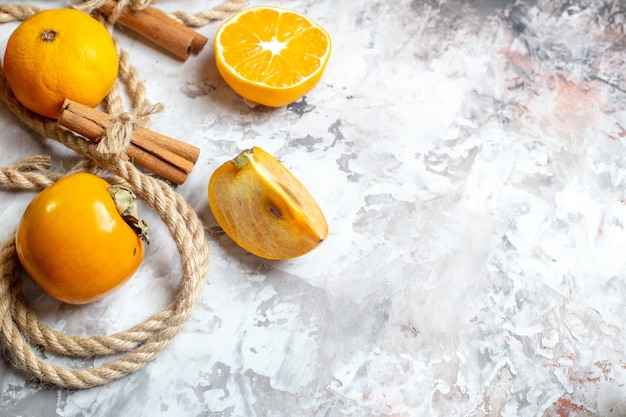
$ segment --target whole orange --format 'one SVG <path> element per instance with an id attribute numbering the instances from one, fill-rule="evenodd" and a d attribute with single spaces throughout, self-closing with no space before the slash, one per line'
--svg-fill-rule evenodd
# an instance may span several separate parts
<path id="1" fill-rule="evenodd" d="M 117 77 L 119 60 L 113 40 L 105 27 L 90 15 L 80 11 L 68 8 L 44 10 L 23 21 L 12 33 L 7 44 L 4 57 L 4 70 L 8 85 L 22 105 L 36 113 L 49 118 L 57 118 L 61 110 L 64 100 L 68 98 L 92 107 L 97 106 L 111 90 Z"/>
<path id="2" fill-rule="evenodd" d="M 144 257 L 144 242 L 120 214 L 115 202 L 109 192 L 109 183 L 103 179 L 89 173 L 79 173 L 60 179 L 37 195 L 27 207 L 18 226 L 15 243 L 18 257 L 25 270 L 47 293 L 61 301 L 72 304 L 82 304 L 99 300 L 126 282 L 138 269 Z"/>

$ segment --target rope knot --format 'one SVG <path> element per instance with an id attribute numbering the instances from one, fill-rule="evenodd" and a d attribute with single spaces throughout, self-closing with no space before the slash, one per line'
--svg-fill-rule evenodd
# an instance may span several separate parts
<path id="1" fill-rule="evenodd" d="M 106 159 L 116 159 L 122 157 L 130 144 L 135 127 L 135 121 L 131 114 L 127 113 L 121 113 L 107 129 L 104 136 L 97 146 L 97 151 Z"/>
<path id="2" fill-rule="evenodd" d="M 116 22 L 119 18 L 123 10 L 128 7 L 130 9 L 134 11 L 142 10 L 150 6 L 155 0 L 117 0 L 116 4 L 107 20 L 112 24 Z M 74 8 L 91 14 L 97 9 L 103 6 L 109 2 L 109 0 L 82 0 L 82 2 L 70 5 Z"/>
<path id="3" fill-rule="evenodd" d="M 163 105 L 159 103 L 135 109 L 129 112 L 124 112 L 118 115 L 112 123 L 108 126 L 102 139 L 98 144 L 96 149 L 99 154 L 106 159 L 111 159 L 126 158 L 126 150 L 131 143 L 133 134 L 136 128 L 145 126 L 149 120 L 149 116 L 163 110 Z"/>
<path id="4" fill-rule="evenodd" d="M 150 6 L 155 1 L 151 0 L 130 0 L 129 3 L 128 7 L 129 7 L 133 10 L 141 10 L 146 8 Z"/>
<path id="5" fill-rule="evenodd" d="M 119 18 L 122 12 L 126 7 L 133 11 L 137 11 L 145 9 L 153 3 L 153 0 L 117 0 L 117 3 L 110 15 L 108 19 L 110 23 L 115 23 Z"/>

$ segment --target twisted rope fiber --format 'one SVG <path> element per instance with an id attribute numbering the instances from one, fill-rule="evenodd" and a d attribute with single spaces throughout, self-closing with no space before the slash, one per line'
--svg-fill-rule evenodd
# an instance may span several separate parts
<path id="1" fill-rule="evenodd" d="M 183 11 L 174 12 L 170 16 L 182 23 L 188 26 L 194 27 L 198 27 L 206 25 L 214 21 L 223 20 L 232 14 L 232 13 L 241 9 L 245 6 L 246 2 L 243 0 L 229 0 L 222 4 L 217 6 L 212 9 L 195 13 L 190 13 Z"/>
<path id="2" fill-rule="evenodd" d="M 16 5 L 0 5 L 0 23 L 10 22 L 18 20 L 19 21 L 24 20 L 40 10 L 40 8 L 36 6 Z"/>
<path id="3" fill-rule="evenodd" d="M 184 11 L 177 11 L 169 14 L 173 19 L 190 27 L 199 27 L 204 26 L 212 22 L 224 19 L 234 12 L 239 10 L 246 5 L 245 0 L 226 0 L 225 2 L 208 10 L 192 13 Z M 24 20 L 41 9 L 36 6 L 14 5 L 0 5 L 0 23 L 20 20 Z M 119 16 L 119 14 L 124 7 L 128 7 L 134 10 L 140 10 L 153 4 L 155 0 L 118 0 L 118 4 L 114 9 L 112 15 L 109 19 L 110 22 L 115 22 Z M 88 13 L 92 13 L 96 9 L 106 4 L 109 0 L 90 0 L 75 4 L 71 4 L 71 7 Z"/>
<path id="4" fill-rule="evenodd" d="M 245 0 L 228 0 L 221 4 L 208 10 L 192 13 L 184 11 L 177 11 L 169 14 L 170 17 L 181 23 L 191 27 L 201 27 L 215 21 L 224 19 L 234 12 L 244 7 L 246 3 Z M 113 22 L 117 21 L 122 10 L 127 7 L 133 10 L 140 10 L 152 5 L 156 0 L 117 0 L 118 2 L 110 16 L 108 21 Z M 72 5 L 71 7 L 90 13 L 108 3 L 108 0 L 88 0 L 77 4 Z"/>
<path id="5" fill-rule="evenodd" d="M 31 373 L 42 382 L 65 388 L 81 389 L 106 384 L 138 370 L 158 355 L 181 330 L 192 311 L 208 270 L 208 246 L 203 225 L 195 212 L 178 193 L 163 181 L 144 174 L 127 159 L 124 151 L 134 127 L 147 125 L 151 114 L 160 110 L 160 105 L 151 105 L 145 97 L 145 89 L 134 68 L 130 66 L 128 54 L 117 46 L 120 57 L 120 78 L 132 94 L 133 111 L 123 114 L 118 82 L 105 100 L 104 107 L 118 118 L 99 145 L 92 144 L 71 132 L 57 128 L 55 121 L 41 117 L 24 108 L 17 100 L 7 85 L 3 69 L 0 73 L 0 97 L 11 111 L 27 126 L 41 136 L 54 139 L 86 158 L 75 165 L 68 173 L 88 171 L 107 170 L 129 185 L 159 216 L 166 225 L 175 242 L 181 258 L 182 276 L 179 290 L 175 298 L 166 308 L 127 330 L 110 335 L 80 336 L 68 336 L 40 322 L 19 291 L 19 266 L 15 246 L 15 233 L 0 248 L 0 335 L 14 365 Z M 62 176 L 49 171 L 51 158 L 44 156 L 30 156 L 9 167 L 0 168 L 0 185 L 24 189 L 42 189 Z M 71 369 L 48 363 L 33 352 L 32 344 L 48 352 L 78 358 L 87 358 L 120 354 L 123 356 L 98 366 L 81 369 Z M 0 20 L 7 14 L 21 20 L 38 10 L 34 8 L 0 6 Z M 240 0 L 231 0 L 218 7 L 222 11 L 235 10 L 243 5 Z"/>

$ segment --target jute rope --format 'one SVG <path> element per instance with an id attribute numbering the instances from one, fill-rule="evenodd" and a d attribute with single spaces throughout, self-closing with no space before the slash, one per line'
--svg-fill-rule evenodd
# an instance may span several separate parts
<path id="1" fill-rule="evenodd" d="M 173 18 L 181 23 L 191 27 L 200 27 L 215 21 L 224 19 L 234 12 L 241 9 L 246 4 L 245 0 L 227 0 L 227 1 L 211 9 L 192 13 L 184 11 L 178 11 L 168 14 Z M 0 23 L 14 21 L 20 21 L 25 19 L 40 10 L 39 7 L 31 5 L 0 5 Z M 144 8 L 154 3 L 154 0 L 119 0 L 111 19 L 113 21 L 117 20 L 120 11 L 125 7 L 137 10 Z M 90 0 L 75 4 L 69 4 L 74 8 L 90 13 L 108 2 L 108 0 Z"/>
<path id="2" fill-rule="evenodd" d="M 114 174 L 110 181 L 124 182 L 151 208 L 157 213 L 170 232 L 181 258 L 182 276 L 179 289 L 173 301 L 166 307 L 130 329 L 110 335 L 68 336 L 51 328 L 39 320 L 25 301 L 20 291 L 19 280 L 21 269 L 16 253 L 14 232 L 0 247 L 0 343 L 4 348 L 4 356 L 15 366 L 47 385 L 71 389 L 84 389 L 109 383 L 140 369 L 159 354 L 181 330 L 193 310 L 200 290 L 204 284 L 208 270 L 208 246 L 204 226 L 193 209 L 166 182 L 145 174 L 134 166 L 126 157 L 125 150 L 135 127 L 148 125 L 152 114 L 161 110 L 162 106 L 151 104 L 147 99 L 144 85 L 140 81 L 136 69 L 130 65 L 129 55 L 116 42 L 120 59 L 119 79 L 130 93 L 131 110 L 125 113 L 118 82 L 104 101 L 104 108 L 117 119 L 97 146 L 70 132 L 58 128 L 55 121 L 41 117 L 24 108 L 15 97 L 7 84 L 4 71 L 0 69 L 0 97 L 14 115 L 28 127 L 42 137 L 56 140 L 84 157 L 64 174 L 51 172 L 51 156 L 32 155 L 10 166 L 0 168 L 0 187 L 39 191 L 63 176 L 78 172 L 92 172 L 101 175 Z M 74 358 L 114 357 L 101 365 L 79 369 L 64 367 L 50 363 L 37 354 L 37 349 L 52 354 Z M 37 11 L 36 7 L 0 5 L 0 22 L 25 19 Z M 244 5 L 241 0 L 230 0 L 210 11 L 194 17 L 197 24 L 203 19 L 220 19 Z M 80 8 L 90 13 L 103 2 L 97 0 L 80 3 Z M 150 1 L 123 1 L 124 7 L 140 8 L 149 5 Z M 187 14 L 180 14 L 179 18 L 184 22 L 193 21 Z M 114 20 L 104 22 L 111 31 Z"/>

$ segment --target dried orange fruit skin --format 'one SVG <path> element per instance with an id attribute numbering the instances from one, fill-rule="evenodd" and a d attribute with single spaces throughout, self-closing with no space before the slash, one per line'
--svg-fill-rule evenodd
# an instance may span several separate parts
<path id="1" fill-rule="evenodd" d="M 319 245 L 328 236 L 328 224 L 319 206 L 301 182 L 282 164 L 267 152 L 257 147 L 241 152 L 236 158 L 221 165 L 211 176 L 208 187 L 208 198 L 210 207 L 218 223 L 229 237 L 246 250 L 260 257 L 275 260 L 284 260 L 304 255 Z"/>
<path id="2" fill-rule="evenodd" d="M 91 107 L 97 106 L 111 90 L 117 77 L 119 66 L 119 60 L 114 42 L 105 27 L 95 19 L 83 12 L 69 8 L 43 10 L 23 21 L 10 36 L 6 47 L 3 64 L 7 83 L 20 103 L 33 112 L 49 118 L 57 118 L 61 110 L 64 100 L 68 98 Z"/>
<path id="3" fill-rule="evenodd" d="M 332 47 L 331 37 L 325 29 L 299 12 L 271 6 L 255 6 L 241 10 L 222 23 L 216 33 L 214 42 L 215 56 L 217 68 L 224 81 L 241 96 L 253 102 L 272 107 L 279 107 L 287 105 L 301 98 L 318 84 L 325 70 Z"/>
<path id="4" fill-rule="evenodd" d="M 39 193 L 27 207 L 18 226 L 15 243 L 18 257 L 26 272 L 49 294 L 59 300 L 71 304 L 83 304 L 100 300 L 126 282 L 138 269 L 144 257 L 144 243 L 123 219 L 108 192 L 109 183 L 93 174 L 79 173 L 59 180 Z"/>

